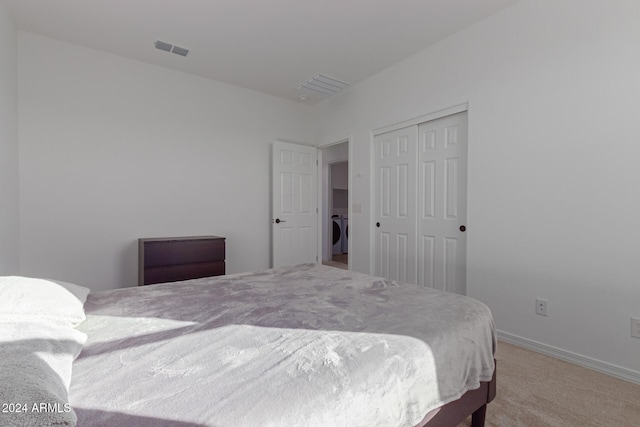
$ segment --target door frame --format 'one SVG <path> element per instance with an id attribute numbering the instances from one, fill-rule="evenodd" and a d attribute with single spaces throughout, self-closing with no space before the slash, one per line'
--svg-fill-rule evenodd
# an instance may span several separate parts
<path id="1" fill-rule="evenodd" d="M 442 118 L 451 115 L 463 112 L 467 112 L 467 170 L 469 163 L 469 154 L 468 156 L 469 138 L 468 121 L 469 103 L 465 102 L 410 119 L 373 129 L 370 136 L 370 178 L 370 204 L 369 229 L 370 231 L 369 240 L 373 246 L 375 239 L 376 228 L 372 226 L 376 220 L 376 214 L 375 205 L 376 199 L 375 188 L 375 137 L 382 134 Z M 370 250 L 369 269 L 369 274 L 375 275 L 375 250 Z M 349 207 L 351 210 L 351 200 L 349 200 Z M 468 200 L 468 189 L 467 191 L 467 202 Z M 351 179 L 351 170 L 349 179 Z M 351 191 L 348 196 L 351 197 Z M 468 221 L 468 212 L 467 214 L 467 223 Z M 351 256 L 348 261 L 351 262 Z"/>

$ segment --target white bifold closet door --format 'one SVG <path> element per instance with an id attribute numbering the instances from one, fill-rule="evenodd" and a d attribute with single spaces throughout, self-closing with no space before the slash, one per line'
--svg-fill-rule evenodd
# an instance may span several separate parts
<path id="1" fill-rule="evenodd" d="M 467 140 L 466 111 L 375 136 L 375 217 L 375 274 L 382 277 L 462 294 L 466 294 L 466 206 Z"/>

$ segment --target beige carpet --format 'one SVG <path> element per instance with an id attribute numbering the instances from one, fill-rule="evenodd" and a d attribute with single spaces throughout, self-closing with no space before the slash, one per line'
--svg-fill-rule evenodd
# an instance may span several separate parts
<path id="1" fill-rule="evenodd" d="M 622 380 L 567 362 L 500 341 L 496 357 L 498 369 L 497 384 L 497 397 L 488 405 L 486 427 L 552 426 L 563 427 L 575 426 L 620 427 L 640 426 L 640 385 Z M 460 426 L 470 426 L 470 419 Z"/>
<path id="2" fill-rule="evenodd" d="M 346 270 L 348 269 L 348 254 L 335 254 L 332 256 L 332 260 L 328 261 L 324 261 L 323 264 L 329 266 L 338 268 Z"/>

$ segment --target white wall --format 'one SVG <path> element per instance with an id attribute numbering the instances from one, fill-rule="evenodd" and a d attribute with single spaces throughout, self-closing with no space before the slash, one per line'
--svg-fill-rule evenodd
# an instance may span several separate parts
<path id="1" fill-rule="evenodd" d="M 640 340 L 630 337 L 630 316 L 640 316 L 640 227 L 636 227 L 640 206 L 637 187 L 640 182 L 640 125 L 638 103 L 640 96 L 640 62 L 640 2 L 633 0 L 586 2 L 582 0 L 525 0 L 328 100 L 318 107 L 322 122 L 319 139 L 321 144 L 352 137 L 352 200 L 365 206 L 364 213 L 350 215 L 353 269 L 366 272 L 371 271 L 370 171 L 372 130 L 466 102 L 469 102 L 468 294 L 489 304 L 502 335 L 563 353 L 640 380 Z M 550 317 L 534 315 L 535 297 L 548 298 Z"/>
<path id="2" fill-rule="evenodd" d="M 348 161 L 343 161 L 345 162 L 337 163 L 331 166 L 331 184 L 332 188 L 337 189 L 348 189 Z"/>
<path id="3" fill-rule="evenodd" d="M 18 205 L 19 197 L 18 174 L 18 91 L 17 68 L 17 39 L 15 26 L 12 19 L 1 2 L 0 5 L 0 150 L 0 275 L 13 275 L 19 273 L 19 210 Z"/>
<path id="4" fill-rule="evenodd" d="M 18 31 L 20 164 L 21 274 L 68 280 L 97 290 L 135 285 L 137 281 L 137 238 L 148 237 L 215 234 L 227 237 L 227 273 L 269 268 L 270 231 L 270 145 L 276 138 L 310 143 L 311 107 L 66 43 Z"/>

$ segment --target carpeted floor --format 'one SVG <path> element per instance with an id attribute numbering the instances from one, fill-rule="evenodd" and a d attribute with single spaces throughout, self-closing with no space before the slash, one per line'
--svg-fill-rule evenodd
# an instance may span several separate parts
<path id="1" fill-rule="evenodd" d="M 496 357 L 498 369 L 497 384 L 497 395 L 493 402 L 488 405 L 486 427 L 552 426 L 557 427 L 625 427 L 640 426 L 640 385 L 629 382 L 545 355 L 500 341 Z M 470 419 L 460 426 L 470 426 Z"/>
<path id="2" fill-rule="evenodd" d="M 332 256 L 332 260 L 328 261 L 324 261 L 323 264 L 326 265 L 346 270 L 348 269 L 348 254 L 336 254 Z"/>

